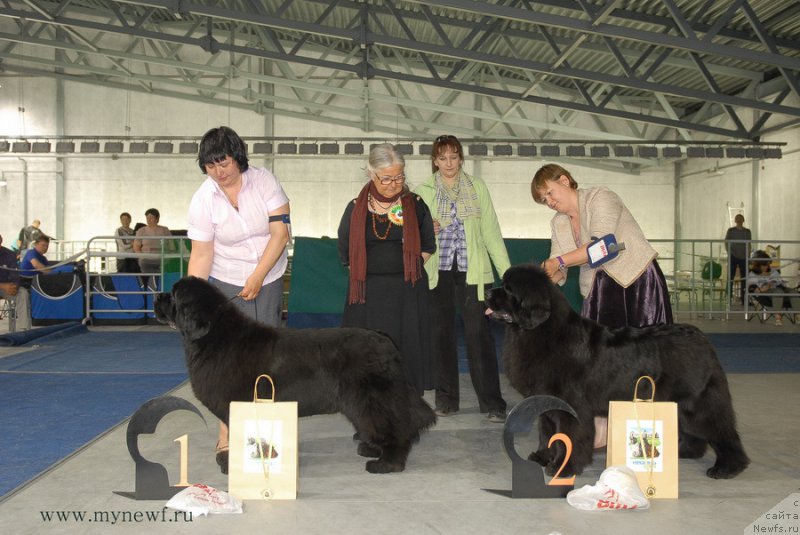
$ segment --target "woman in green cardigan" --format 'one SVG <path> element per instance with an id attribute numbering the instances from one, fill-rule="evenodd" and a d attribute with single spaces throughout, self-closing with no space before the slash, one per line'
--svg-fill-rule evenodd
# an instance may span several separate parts
<path id="1" fill-rule="evenodd" d="M 433 217 L 437 243 L 437 249 L 425 266 L 432 291 L 432 347 L 437 377 L 435 402 L 437 415 L 447 416 L 459 410 L 459 378 L 455 325 L 456 307 L 460 308 L 463 319 L 470 376 L 478 399 L 480 412 L 487 413 L 491 422 L 505 421 L 506 403 L 501 395 L 496 350 L 484 302 L 485 290 L 494 282 L 493 265 L 501 277 L 510 264 L 497 219 L 487 187 L 481 179 L 468 175 L 462 168 L 464 157 L 462 145 L 455 136 L 445 135 L 436 138 L 431 150 L 432 176 L 414 190 L 428 205 Z"/>

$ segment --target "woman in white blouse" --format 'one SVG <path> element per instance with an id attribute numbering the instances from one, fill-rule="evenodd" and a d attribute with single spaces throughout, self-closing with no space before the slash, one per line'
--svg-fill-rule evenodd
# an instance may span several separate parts
<path id="1" fill-rule="evenodd" d="M 188 233 L 192 246 L 187 274 L 207 279 L 227 296 L 247 315 L 260 322 L 274 326 L 280 325 L 283 276 L 287 266 L 287 245 L 289 241 L 289 200 L 275 176 L 268 169 L 249 166 L 245 143 L 231 128 L 223 126 L 207 131 L 200 143 L 198 157 L 199 168 L 208 175 L 194 195 L 190 203 Z M 221 422 L 217 454 L 217 461 L 223 472 L 227 473 L 228 428 Z"/>

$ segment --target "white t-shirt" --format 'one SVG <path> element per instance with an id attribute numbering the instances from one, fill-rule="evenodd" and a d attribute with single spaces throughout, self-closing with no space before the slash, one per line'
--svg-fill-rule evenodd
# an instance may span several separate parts
<path id="1" fill-rule="evenodd" d="M 270 239 L 268 213 L 286 204 L 289 200 L 277 179 L 269 170 L 250 166 L 242 175 L 242 186 L 237 198 L 238 212 L 230 203 L 218 184 L 209 176 L 194 194 L 190 204 L 188 218 L 188 236 L 192 241 L 213 242 L 213 258 L 210 276 L 224 282 L 238 286 L 243 286 L 256 267 Z M 287 265 L 287 250 L 282 254 L 264 280 L 264 285 L 282 277 Z"/>

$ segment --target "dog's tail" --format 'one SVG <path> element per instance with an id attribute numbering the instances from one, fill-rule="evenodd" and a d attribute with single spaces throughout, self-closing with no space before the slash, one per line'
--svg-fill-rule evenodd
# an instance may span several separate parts
<path id="1" fill-rule="evenodd" d="M 408 390 L 410 413 L 412 428 L 417 430 L 418 433 L 428 429 L 436 423 L 437 419 L 434 411 L 419 395 L 414 389 L 409 386 Z"/>

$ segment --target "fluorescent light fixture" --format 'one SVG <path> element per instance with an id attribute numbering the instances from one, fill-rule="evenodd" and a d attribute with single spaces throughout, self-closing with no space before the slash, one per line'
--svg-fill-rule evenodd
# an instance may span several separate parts
<path id="1" fill-rule="evenodd" d="M 179 144 L 179 154 L 197 154 L 199 148 L 199 144 L 195 142 L 183 142 Z"/>
<path id="2" fill-rule="evenodd" d="M 566 155 L 569 157 L 585 157 L 585 147 L 581 145 L 574 145 L 572 146 L 566 146 Z"/>
<path id="3" fill-rule="evenodd" d="M 348 155 L 357 155 L 364 154 L 364 145 L 361 143 L 345 143 L 344 153 Z"/>
<path id="4" fill-rule="evenodd" d="M 401 154 L 406 155 L 413 155 L 413 145 L 411 144 L 395 144 L 395 147 L 397 151 Z"/>
<path id="5" fill-rule="evenodd" d="M 80 151 L 82 153 L 98 153 L 100 145 L 99 142 L 84 142 L 81 144 Z"/>
<path id="6" fill-rule="evenodd" d="M 468 147 L 470 155 L 477 156 L 486 156 L 488 153 L 488 146 L 485 144 L 470 144 Z"/>
<path id="7" fill-rule="evenodd" d="M 51 142 L 34 142 L 32 145 L 32 152 L 37 153 L 49 153 L 51 150 Z"/>
<path id="8" fill-rule="evenodd" d="M 147 142 L 131 142 L 129 145 L 129 153 L 148 153 L 149 149 L 149 146 Z"/>
<path id="9" fill-rule="evenodd" d="M 154 153 L 161 154 L 172 154 L 173 150 L 173 144 L 168 142 L 156 142 L 154 145 Z"/>
<path id="10" fill-rule="evenodd" d="M 320 147 L 320 154 L 329 155 L 339 155 L 339 147 L 338 143 L 321 143 L 319 149 Z"/>
<path id="11" fill-rule="evenodd" d="M 308 155 L 317 154 L 319 149 L 316 143 L 304 143 L 299 145 L 299 153 L 301 154 Z M 280 153 L 280 148 L 279 151 Z"/>
<path id="12" fill-rule="evenodd" d="M 541 155 L 544 157 L 560 157 L 560 147 L 557 145 L 545 145 L 541 147 Z"/>
<path id="13" fill-rule="evenodd" d="M 638 154 L 640 158 L 658 158 L 658 153 L 657 148 L 653 146 L 640 146 L 638 149 Z"/>
<path id="14" fill-rule="evenodd" d="M 56 153 L 75 153 L 75 142 L 56 142 Z"/>
<path id="15" fill-rule="evenodd" d="M 623 145 L 619 146 L 614 146 L 614 153 L 616 157 L 633 157 L 634 153 L 633 146 L 627 145 Z"/>

